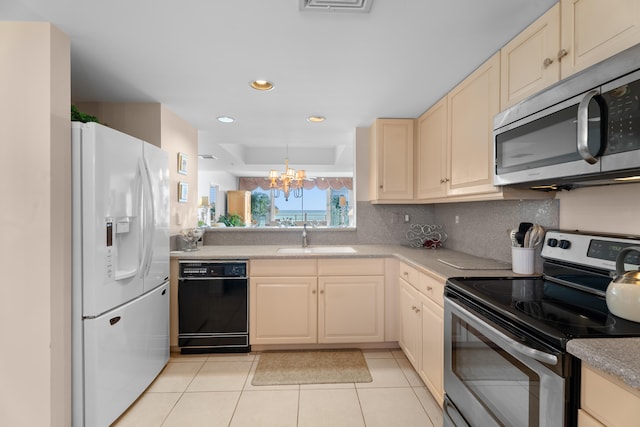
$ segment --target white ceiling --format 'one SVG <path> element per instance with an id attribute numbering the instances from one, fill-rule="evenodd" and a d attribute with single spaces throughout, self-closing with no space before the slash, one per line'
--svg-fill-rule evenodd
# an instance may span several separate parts
<path id="1" fill-rule="evenodd" d="M 555 0 L 374 0 L 369 14 L 299 11 L 299 0 L 137 0 L 115 1 L 93 0 L 4 0 L 0 2 L 0 20 L 39 20 L 52 22 L 71 37 L 72 95 L 73 101 L 160 102 L 199 130 L 199 153 L 215 155 L 219 160 L 200 160 L 199 170 L 233 170 L 243 175 L 263 176 L 275 165 L 282 170 L 287 147 L 292 167 L 306 169 L 310 175 L 349 175 L 352 169 L 355 128 L 369 126 L 376 117 L 417 117 L 492 54 L 555 3 Z M 247 84 L 254 79 L 268 79 L 276 85 L 271 92 L 256 92 Z M 326 121 L 315 125 L 305 120 L 310 115 L 325 115 Z M 233 124 L 222 124 L 215 119 L 224 115 L 236 118 Z"/>

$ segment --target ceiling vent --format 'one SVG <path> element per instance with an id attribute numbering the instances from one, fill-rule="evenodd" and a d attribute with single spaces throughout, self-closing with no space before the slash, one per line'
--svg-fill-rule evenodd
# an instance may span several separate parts
<path id="1" fill-rule="evenodd" d="M 300 10 L 305 11 L 334 12 L 356 12 L 367 13 L 370 11 L 373 0 L 299 0 L 299 6 Z"/>

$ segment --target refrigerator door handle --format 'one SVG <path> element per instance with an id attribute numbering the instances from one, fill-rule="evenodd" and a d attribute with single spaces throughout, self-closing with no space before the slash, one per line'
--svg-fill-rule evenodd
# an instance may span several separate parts
<path id="1" fill-rule="evenodd" d="M 143 189 L 142 201 L 143 207 L 143 232 L 144 252 L 141 263 L 141 270 L 143 273 L 143 277 L 146 277 L 149 273 L 151 266 L 153 246 L 154 242 L 155 206 L 152 183 L 148 164 L 146 159 L 143 159 L 141 166 Z"/>

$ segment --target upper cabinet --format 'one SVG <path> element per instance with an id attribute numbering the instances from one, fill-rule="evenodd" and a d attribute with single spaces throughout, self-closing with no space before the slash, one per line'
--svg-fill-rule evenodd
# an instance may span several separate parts
<path id="1" fill-rule="evenodd" d="M 413 155 L 414 137 L 413 133 L 414 119 L 377 119 L 370 129 L 370 201 L 411 201 L 413 197 Z"/>
<path id="2" fill-rule="evenodd" d="M 564 78 L 603 60 L 621 51 L 640 43 L 640 2 L 636 0 L 561 0 L 561 49 L 559 53 L 561 60 L 561 77 Z"/>
<path id="3" fill-rule="evenodd" d="M 415 183 L 415 198 L 422 199 L 445 197 L 448 179 L 447 152 L 448 135 L 447 118 L 447 96 L 438 102 L 416 120 L 415 133 L 415 163 L 414 167 Z"/>
<path id="4" fill-rule="evenodd" d="M 640 43 L 640 3 L 636 0 L 562 0 L 502 48 L 501 81 L 501 106 L 502 110 L 539 91 L 558 81 L 601 61 L 623 50 Z"/>
<path id="5" fill-rule="evenodd" d="M 558 3 L 501 49 L 501 111 L 506 108 L 558 81 L 560 74 L 560 61 L 556 58 L 560 48 L 560 5 Z"/>
<path id="6" fill-rule="evenodd" d="M 476 70 L 448 94 L 448 130 L 449 138 L 448 155 L 450 171 L 447 184 L 447 196 L 462 196 L 472 194 L 498 192 L 499 189 L 493 186 L 493 147 L 492 140 L 493 118 L 499 111 L 500 87 L 500 53 L 498 52 Z"/>

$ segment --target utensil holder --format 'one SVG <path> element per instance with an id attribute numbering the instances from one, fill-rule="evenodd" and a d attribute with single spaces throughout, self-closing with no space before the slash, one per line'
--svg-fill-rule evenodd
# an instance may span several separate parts
<path id="1" fill-rule="evenodd" d="M 517 274 L 533 274 L 534 272 L 535 248 L 516 247 L 512 247 L 512 271 Z"/>

